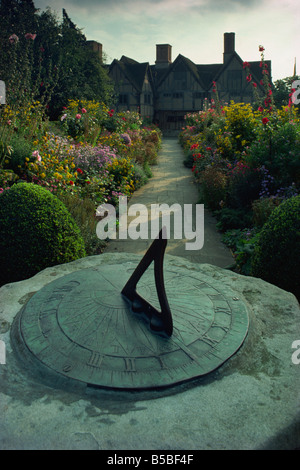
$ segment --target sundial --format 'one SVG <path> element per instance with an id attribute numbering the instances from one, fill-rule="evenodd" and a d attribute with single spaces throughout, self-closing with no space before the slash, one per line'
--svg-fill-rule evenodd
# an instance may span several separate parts
<path id="1" fill-rule="evenodd" d="M 34 294 L 18 315 L 14 329 L 17 339 L 14 344 L 30 355 L 34 365 L 42 364 L 48 369 L 61 375 L 90 385 L 120 389 L 149 389 L 169 386 L 208 374 L 229 359 L 242 345 L 248 330 L 248 314 L 246 305 L 229 288 L 213 278 L 183 267 L 162 267 L 167 240 L 160 233 L 138 265 L 132 267 L 132 263 L 100 265 L 96 267 L 83 269 L 56 279 Z"/>

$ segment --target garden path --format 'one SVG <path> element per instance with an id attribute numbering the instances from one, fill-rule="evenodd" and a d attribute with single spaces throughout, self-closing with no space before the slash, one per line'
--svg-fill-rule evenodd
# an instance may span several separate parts
<path id="1" fill-rule="evenodd" d="M 198 201 L 198 189 L 190 169 L 186 168 L 183 163 L 184 155 L 182 150 L 176 138 L 163 138 L 162 145 L 158 157 L 158 164 L 152 167 L 153 176 L 146 185 L 141 188 L 134 193 L 128 204 L 128 209 L 134 204 L 142 204 L 147 207 L 149 224 L 148 225 L 150 230 L 151 204 L 167 204 L 170 206 L 175 203 L 179 203 L 183 213 L 184 204 L 193 204 L 193 230 L 197 229 L 197 235 L 201 229 L 195 225 L 195 207 Z M 209 211 L 205 209 L 204 214 L 204 244 L 202 248 L 197 250 L 187 250 L 185 244 L 195 240 L 180 239 L 173 239 L 172 234 L 173 221 L 171 217 L 171 235 L 167 245 L 166 252 L 168 254 L 185 258 L 190 261 L 200 263 L 206 263 L 225 268 L 233 263 L 233 258 L 229 249 L 222 243 L 220 234 L 216 229 L 216 221 Z M 150 237 L 146 240 L 140 238 L 132 241 L 129 237 L 125 240 L 118 239 L 118 234 L 117 239 L 110 241 L 104 252 L 124 252 L 140 254 L 143 255 L 152 242 Z M 134 217 L 128 217 L 128 226 L 140 215 L 134 211 Z"/>

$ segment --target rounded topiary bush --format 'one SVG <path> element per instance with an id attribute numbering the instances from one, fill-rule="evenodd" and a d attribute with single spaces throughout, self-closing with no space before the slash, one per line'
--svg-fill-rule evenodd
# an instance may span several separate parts
<path id="1" fill-rule="evenodd" d="M 258 243 L 255 249 L 252 265 L 252 275 L 259 277 L 283 289 L 292 292 L 299 300 L 300 296 L 299 272 L 300 234 L 300 195 L 291 198 L 281 203 L 271 214 L 268 220 L 264 225 L 260 234 Z"/>
<path id="2" fill-rule="evenodd" d="M 68 262 L 86 256 L 83 238 L 77 225 L 63 203 L 46 189 L 30 183 L 19 183 L 0 194 L 0 285 L 25 279 L 30 277 L 47 267 Z"/>

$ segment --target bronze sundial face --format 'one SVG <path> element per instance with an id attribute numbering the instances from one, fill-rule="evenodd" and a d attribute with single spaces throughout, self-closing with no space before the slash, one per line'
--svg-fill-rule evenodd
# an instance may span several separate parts
<path id="1" fill-rule="evenodd" d="M 236 352 L 243 342 L 248 330 L 248 315 L 246 306 L 228 288 L 201 273 L 190 271 L 185 268 L 170 268 L 164 272 L 164 287 L 172 316 L 172 330 L 153 332 L 147 313 L 134 306 L 122 293 L 125 283 L 137 273 L 131 263 L 125 263 L 81 270 L 62 277 L 47 285 L 34 295 L 20 313 L 18 329 L 19 339 L 35 359 L 60 374 L 86 383 L 105 387 L 129 389 L 157 388 L 174 384 L 207 374 L 218 367 Z M 162 304 L 157 295 L 153 271 L 148 269 L 141 278 L 138 285 L 139 299 L 143 299 L 146 305 L 152 305 L 156 313 Z"/>

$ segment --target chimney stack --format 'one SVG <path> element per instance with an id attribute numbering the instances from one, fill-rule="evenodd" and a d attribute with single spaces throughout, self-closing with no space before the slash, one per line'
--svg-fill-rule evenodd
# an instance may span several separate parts
<path id="1" fill-rule="evenodd" d="M 88 40 L 87 43 L 90 48 L 95 52 L 96 52 L 101 62 L 102 62 L 102 44 L 96 41 L 92 40 Z"/>
<path id="2" fill-rule="evenodd" d="M 166 67 L 172 63 L 171 54 L 172 46 L 168 44 L 160 44 L 156 45 L 156 61 L 155 63 L 157 67 Z"/>
<path id="3" fill-rule="evenodd" d="M 227 59 L 231 56 L 231 54 L 235 52 L 235 33 L 233 32 L 229 32 L 231 33 L 224 33 L 224 48 L 223 59 L 223 63 L 225 63 Z"/>

